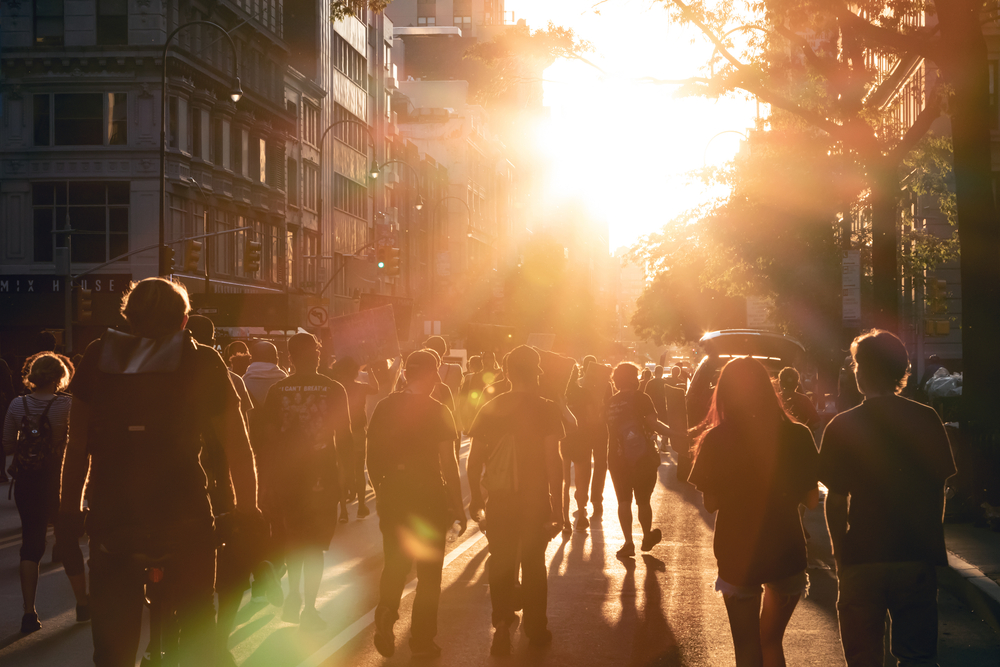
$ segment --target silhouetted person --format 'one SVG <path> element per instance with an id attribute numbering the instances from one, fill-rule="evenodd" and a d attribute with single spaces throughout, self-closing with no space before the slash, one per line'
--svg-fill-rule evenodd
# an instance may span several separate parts
<path id="1" fill-rule="evenodd" d="M 73 374 L 73 367 L 66 357 L 50 352 L 41 352 L 27 359 L 24 370 L 24 382 L 32 392 L 14 400 L 6 412 L 3 428 L 3 451 L 5 455 L 13 455 L 11 470 L 14 477 L 14 500 L 21 521 L 20 580 L 24 608 L 20 632 L 27 634 L 41 628 L 34 602 L 39 576 L 39 565 L 45 549 L 47 525 L 56 524 L 59 510 L 60 478 L 67 437 L 71 397 L 61 392 L 68 386 Z M 76 599 L 78 621 L 89 620 L 90 614 L 84 563 L 77 536 L 58 531 L 53 551 L 59 553 Z"/>
<path id="2" fill-rule="evenodd" d="M 799 391 L 799 374 L 797 370 L 791 367 L 786 367 L 781 370 L 778 377 L 781 402 L 786 412 L 796 421 L 807 426 L 811 429 L 817 425 L 819 418 L 815 407 L 807 395 Z"/>
<path id="3" fill-rule="evenodd" d="M 337 501 L 342 498 L 339 451 L 352 447 L 351 423 L 347 393 L 339 383 L 319 374 L 320 346 L 316 337 L 308 333 L 299 333 L 288 339 L 288 352 L 294 373 L 270 386 L 259 417 L 261 443 L 257 449 L 261 462 L 262 490 L 268 499 L 269 511 L 281 528 L 285 560 L 288 567 L 289 593 L 285 600 L 282 621 L 300 622 L 302 629 L 321 632 L 326 626 L 315 606 L 323 571 L 324 553 L 335 534 Z"/>
<path id="4" fill-rule="evenodd" d="M 379 601 L 375 611 L 375 648 L 385 657 L 393 656 L 395 649 L 394 625 L 407 576 L 415 562 L 418 582 L 412 609 L 410 649 L 415 657 L 434 657 L 442 651 L 434 641 L 437 631 L 437 616 L 447 531 L 455 521 L 459 521 L 461 535 L 465 532 L 467 521 L 463 502 L 458 465 L 453 444 L 458 434 L 450 410 L 430 396 L 439 381 L 437 358 L 429 350 L 418 350 L 408 356 L 405 366 L 406 387 L 380 401 L 371 417 L 368 433 L 368 471 L 375 493 L 384 553 L 384 565 L 379 587 Z"/>
<path id="5" fill-rule="evenodd" d="M 839 373 L 838 382 L 838 393 L 836 401 L 836 408 L 838 413 L 848 410 L 858 405 L 863 401 L 863 397 L 858 388 L 854 371 L 852 357 L 848 356 L 844 361 Z"/>
<path id="6" fill-rule="evenodd" d="M 263 405 L 269 389 L 276 382 L 288 376 L 278 365 L 278 357 L 277 348 L 270 341 L 256 341 L 250 348 L 251 362 L 242 376 L 247 389 L 254 404 L 258 406 Z"/>
<path id="7" fill-rule="evenodd" d="M 798 508 L 801 502 L 813 509 L 818 503 L 816 446 L 808 428 L 787 418 L 764 366 L 752 357 L 729 360 L 720 375 L 707 420 L 708 427 L 699 440 L 690 480 L 702 493 L 706 510 L 718 513 L 715 526 L 714 549 L 719 569 L 715 590 L 722 592 L 730 622 L 738 667 L 784 667 L 783 636 L 797 602 L 808 588 L 806 542 Z"/>
<path id="8" fill-rule="evenodd" d="M 110 330 L 89 346 L 71 384 L 72 398 L 69 440 L 62 474 L 61 525 L 78 526 L 85 479 L 88 487 L 92 626 L 97 667 L 134 665 L 140 633 L 146 565 L 155 561 L 162 565 L 179 634 L 179 663 L 185 665 L 218 665 L 222 650 L 215 633 L 214 584 L 216 552 L 212 510 L 199 457 L 204 429 L 210 429 L 223 444 L 236 496 L 236 512 L 258 519 L 254 460 L 233 386 L 222 358 L 214 349 L 197 344 L 184 328 L 190 307 L 184 287 L 157 277 L 135 283 L 123 301 L 122 313 L 134 332 L 130 335 Z"/>
<path id="9" fill-rule="evenodd" d="M 545 564 L 545 551 L 548 541 L 559 532 L 562 522 L 562 465 L 558 443 L 565 434 L 560 406 L 539 395 L 540 355 L 529 346 L 519 346 L 509 354 L 506 367 L 512 390 L 496 397 L 483 406 L 471 428 L 472 446 L 469 457 L 485 461 L 485 478 L 482 482 L 489 494 L 486 506 L 486 530 L 490 553 L 488 565 L 494 634 L 491 654 L 508 655 L 511 650 L 510 628 L 516 622 L 518 570 L 521 574 L 520 601 L 524 616 L 524 631 L 532 645 L 547 645 L 553 637 L 547 627 L 547 572 Z M 481 506 L 480 479 L 470 478 L 474 505 Z"/>
<path id="10" fill-rule="evenodd" d="M 365 468 L 368 419 L 366 409 L 367 397 L 378 395 L 380 386 L 376 374 L 369 368 L 367 374 L 367 384 L 357 381 L 360 370 L 359 364 L 352 357 L 341 358 L 331 366 L 331 376 L 346 389 L 350 411 L 353 446 L 350 461 L 351 470 L 345 470 L 345 476 L 348 482 L 348 500 L 356 496 L 358 501 L 357 519 L 366 517 L 371 513 L 366 504 L 367 486 Z M 346 505 L 341 518 L 346 517 Z"/>
<path id="11" fill-rule="evenodd" d="M 896 395 L 906 381 L 909 364 L 906 348 L 894 334 L 876 329 L 856 338 L 851 347 L 858 387 L 865 397 L 862 405 L 836 416 L 825 428 L 819 462 L 819 480 L 827 487 L 826 516 L 838 568 L 839 591 L 838 613 L 845 656 L 849 667 L 882 665 L 886 613 L 890 616 L 891 654 L 903 665 L 935 665 L 937 656 L 937 591 L 935 567 L 948 565 L 942 524 L 945 482 L 956 471 L 944 426 L 934 409 Z"/>

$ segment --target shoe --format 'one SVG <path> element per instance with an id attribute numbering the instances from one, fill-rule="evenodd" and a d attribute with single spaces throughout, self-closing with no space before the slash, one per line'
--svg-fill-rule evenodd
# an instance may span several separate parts
<path id="1" fill-rule="evenodd" d="M 374 644 L 378 652 L 385 657 L 392 657 L 395 651 L 393 627 L 394 623 L 389 615 L 384 613 L 380 614 L 379 610 L 376 610 L 375 617 L 375 633 L 373 639 Z"/>
<path id="2" fill-rule="evenodd" d="M 661 530 L 657 528 L 658 529 L 653 529 L 647 534 L 643 538 L 641 546 L 641 550 L 645 552 L 649 551 L 662 540 L 662 535 Z"/>
<path id="3" fill-rule="evenodd" d="M 300 613 L 302 602 L 298 596 L 289 595 L 284 601 L 283 610 L 281 618 L 283 622 L 296 624 L 300 622 Z"/>
<path id="4" fill-rule="evenodd" d="M 357 518 L 360 519 L 364 518 L 370 515 L 370 511 L 365 503 L 360 503 L 357 513 Z"/>
<path id="5" fill-rule="evenodd" d="M 630 542 L 624 545 L 616 554 L 617 558 L 621 559 L 635 557 L 635 548 L 634 543 Z"/>
<path id="6" fill-rule="evenodd" d="M 258 592 L 262 594 L 270 604 L 276 607 L 281 607 L 284 603 L 284 597 L 282 589 L 274 570 L 273 565 L 268 561 L 262 561 L 254 574 L 254 583 L 258 585 Z"/>
<path id="7" fill-rule="evenodd" d="M 510 634 L 510 628 L 507 624 L 502 624 L 495 629 L 490 651 L 490 654 L 494 656 L 509 656 L 512 650 L 512 646 Z"/>
<path id="8" fill-rule="evenodd" d="M 418 641 L 411 638 L 409 643 L 412 657 L 422 659 L 440 657 L 442 650 L 433 640 L 422 640 Z"/>
<path id="9" fill-rule="evenodd" d="M 553 636 L 551 631 L 547 629 L 534 632 L 529 635 L 529 644 L 536 647 L 545 646 L 551 644 Z"/>
<path id="10" fill-rule="evenodd" d="M 300 618 L 300 626 L 304 631 L 311 632 L 321 632 L 327 630 L 327 624 L 320 616 L 318 612 L 315 608 L 307 608 L 302 611 Z"/>
<path id="11" fill-rule="evenodd" d="M 20 630 L 22 634 L 29 634 L 41 629 L 41 625 L 38 619 L 37 613 L 31 612 L 33 613 L 25 613 L 22 617 Z"/>
<path id="12" fill-rule="evenodd" d="M 581 530 L 587 529 L 590 526 L 590 522 L 586 515 L 581 514 L 577 520 L 576 525 L 576 529 Z"/>
<path id="13" fill-rule="evenodd" d="M 573 527 L 570 521 L 566 521 L 563 525 L 562 531 L 563 535 L 567 536 L 571 535 L 573 531 Z"/>
<path id="14" fill-rule="evenodd" d="M 77 622 L 85 622 L 91 620 L 91 611 L 88 603 L 83 605 L 76 605 L 76 618 Z"/>

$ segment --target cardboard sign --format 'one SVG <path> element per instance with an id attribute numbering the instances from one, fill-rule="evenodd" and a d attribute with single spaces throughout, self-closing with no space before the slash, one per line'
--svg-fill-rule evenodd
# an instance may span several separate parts
<path id="1" fill-rule="evenodd" d="M 330 319 L 326 328 L 325 344 L 338 360 L 349 356 L 360 364 L 394 358 L 400 354 L 396 325 L 392 306 L 388 305 Z"/>

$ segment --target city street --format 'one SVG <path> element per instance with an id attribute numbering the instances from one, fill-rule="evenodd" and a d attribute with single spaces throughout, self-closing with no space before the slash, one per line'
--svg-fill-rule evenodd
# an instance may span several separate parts
<path id="1" fill-rule="evenodd" d="M 614 556 L 621 543 L 610 479 L 605 491 L 605 518 L 590 529 L 554 539 L 549 546 L 549 622 L 555 638 L 549 648 L 535 649 L 518 632 L 513 658 L 501 661 L 488 655 L 491 638 L 489 592 L 486 578 L 487 540 L 472 524 L 466 535 L 450 540 L 445 569 L 438 638 L 444 654 L 433 663 L 445 666 L 507 664 L 542 665 L 607 665 L 721 667 L 735 664 L 724 603 L 712 590 L 717 571 L 712 551 L 712 517 L 703 510 L 698 492 L 675 481 L 673 462 L 665 455 L 654 500 L 654 524 L 662 528 L 665 539 L 650 554 L 624 564 Z M 329 631 L 312 635 L 281 621 L 279 608 L 251 605 L 248 594 L 229 644 L 239 664 L 249 667 L 408 664 L 411 659 L 407 643 L 412 587 L 407 589 L 396 628 L 397 654 L 388 661 L 372 647 L 372 621 L 382 557 L 376 516 L 356 522 L 352 505 L 350 523 L 341 527 L 328 552 L 319 606 Z M 60 566 L 44 564 L 37 607 L 44 629 L 25 638 L 16 632 L 21 607 L 16 572 L 19 535 L 0 540 L 0 666 L 58 665 L 68 667 L 90 665 L 90 625 L 75 623 L 71 593 Z M 836 587 L 820 509 L 807 513 L 806 524 L 812 535 L 810 559 L 811 593 L 795 611 L 785 641 L 788 665 L 843 666 L 835 617 Z M 1000 664 L 1000 642 L 991 629 L 942 590 L 940 635 L 942 667 L 974 667 Z"/>

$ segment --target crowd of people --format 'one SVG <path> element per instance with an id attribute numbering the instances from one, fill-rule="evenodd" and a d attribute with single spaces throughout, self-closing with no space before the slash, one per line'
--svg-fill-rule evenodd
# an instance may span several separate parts
<path id="1" fill-rule="evenodd" d="M 531 646 L 548 645 L 546 547 L 556 535 L 586 529 L 602 520 L 605 485 L 610 473 L 623 541 L 617 558 L 634 559 L 633 506 L 641 529 L 640 551 L 650 552 L 662 539 L 651 504 L 665 450 L 676 451 L 677 477 L 701 490 L 706 511 L 717 513 L 714 544 L 718 567 L 717 589 L 726 603 L 738 667 L 783 667 L 783 635 L 798 602 L 809 590 L 801 506 L 816 508 L 822 484 L 827 490 L 825 509 L 840 581 L 838 611 L 845 654 L 849 667 L 882 665 L 886 613 L 891 619 L 891 651 L 901 664 L 935 665 L 937 631 L 935 566 L 946 563 L 942 523 L 944 482 L 955 470 L 946 434 L 935 411 L 898 395 L 909 373 L 906 347 L 890 332 L 872 331 L 855 339 L 850 364 L 861 400 L 826 424 L 819 448 L 813 435 L 823 427 L 793 368 L 782 369 L 775 382 L 758 359 L 734 358 L 721 369 L 704 422 L 688 425 L 682 368 L 643 370 L 628 361 L 609 366 L 590 355 L 580 362 L 522 345 L 501 357 L 485 351 L 462 366 L 451 361 L 445 339 L 433 336 L 403 359 L 325 359 L 319 339 L 308 333 L 294 334 L 281 354 L 272 342 L 234 343 L 218 353 L 212 321 L 192 314 L 184 287 L 156 277 L 135 283 L 122 303 L 131 334 L 109 330 L 74 363 L 53 351 L 39 352 L 23 365 L 24 394 L 9 402 L 2 432 L 23 530 L 20 573 L 24 607 L 22 633 L 41 628 L 34 603 L 48 524 L 55 525 L 55 547 L 75 596 L 77 621 L 92 621 L 95 665 L 132 666 L 139 648 L 145 585 L 153 568 L 169 583 L 168 606 L 156 615 L 177 665 L 233 665 L 227 646 L 245 592 L 281 608 L 281 619 L 316 633 L 327 627 L 316 606 L 326 550 L 355 499 L 358 519 L 366 518 L 368 483 L 373 489 L 385 556 L 374 619 L 374 646 L 385 657 L 396 651 L 395 626 L 406 579 L 415 565 L 417 578 L 408 645 L 415 658 L 440 655 L 435 639 L 447 532 L 475 520 L 488 537 L 494 656 L 508 655 L 519 623 Z M 471 501 L 466 512 L 458 460 L 463 434 L 472 438 L 466 468 Z M 79 542 L 85 532 L 90 538 L 88 579 Z"/>

